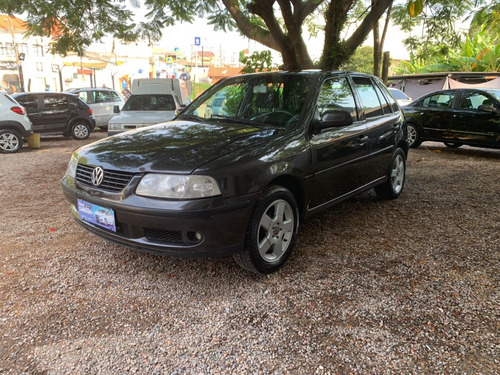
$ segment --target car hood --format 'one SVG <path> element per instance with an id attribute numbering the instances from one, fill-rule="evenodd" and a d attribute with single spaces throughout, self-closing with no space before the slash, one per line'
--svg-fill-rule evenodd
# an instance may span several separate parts
<path id="1" fill-rule="evenodd" d="M 171 120 L 175 115 L 175 111 L 121 111 L 119 114 L 111 118 L 109 124 L 156 124 Z"/>
<path id="2" fill-rule="evenodd" d="M 172 121 L 130 131 L 109 137 L 81 148 L 76 151 L 79 161 L 91 165 L 97 165 L 106 169 L 110 169 L 134 172 L 146 172 L 150 171 L 180 173 L 190 173 L 205 164 L 213 160 L 245 147 L 253 148 L 260 144 L 269 142 L 276 138 L 279 132 L 274 128 L 265 128 L 244 124 L 236 124 L 228 122 L 206 123 L 187 121 Z"/>

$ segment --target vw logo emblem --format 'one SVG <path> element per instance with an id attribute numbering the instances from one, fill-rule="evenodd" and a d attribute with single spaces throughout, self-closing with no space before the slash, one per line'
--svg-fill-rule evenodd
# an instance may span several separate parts
<path id="1" fill-rule="evenodd" d="M 98 167 L 96 167 L 92 172 L 91 177 L 91 181 L 94 186 L 98 186 L 102 183 L 104 175 L 104 172 L 102 168 Z"/>

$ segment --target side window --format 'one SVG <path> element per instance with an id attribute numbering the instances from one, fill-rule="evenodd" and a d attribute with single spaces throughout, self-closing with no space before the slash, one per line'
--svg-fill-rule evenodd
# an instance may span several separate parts
<path id="1" fill-rule="evenodd" d="M 38 96 L 34 95 L 26 95 L 22 101 L 21 105 L 25 108 L 28 114 L 37 113 L 38 111 Z"/>
<path id="2" fill-rule="evenodd" d="M 119 96 L 116 92 L 109 92 L 109 93 L 111 97 L 111 101 L 116 102 L 120 102 L 121 100 Z"/>
<path id="3" fill-rule="evenodd" d="M 386 96 L 384 96 L 379 86 L 375 85 L 375 90 L 377 93 L 379 97 L 379 99 L 382 105 L 382 109 L 384 114 L 390 113 L 391 111 L 389 104 L 387 101 Z"/>
<path id="4" fill-rule="evenodd" d="M 472 109 L 476 110 L 482 105 L 492 105 L 492 100 L 483 94 L 476 92 L 462 92 L 461 95 L 459 105 L 459 109 Z"/>
<path id="5" fill-rule="evenodd" d="M 95 94 L 94 103 L 106 103 L 111 101 L 111 98 L 108 91 L 96 91 Z"/>
<path id="6" fill-rule="evenodd" d="M 452 93 L 441 93 L 433 95 L 432 95 L 428 97 L 423 100 L 423 107 L 434 108 L 451 108 L 454 100 L 454 94 Z"/>
<path id="7" fill-rule="evenodd" d="M 379 99 L 370 79 L 365 77 L 353 77 L 357 90 L 361 99 L 362 104 L 365 114 L 366 118 L 369 118 L 379 116 L 383 114 L 383 111 Z"/>
<path id="8" fill-rule="evenodd" d="M 87 91 L 81 91 L 76 94 L 85 102 L 88 103 L 90 103 L 90 98 Z"/>
<path id="9" fill-rule="evenodd" d="M 345 111 L 350 113 L 355 121 L 357 118 L 356 107 L 354 97 L 350 85 L 345 77 L 341 78 L 330 79 L 324 82 L 321 88 L 317 103 L 317 108 L 319 113 L 319 117 L 322 118 L 324 114 L 330 111 Z"/>
<path id="10" fill-rule="evenodd" d="M 47 95 L 45 96 L 44 97 L 44 105 L 46 110 L 53 111 L 58 111 L 67 110 L 68 108 L 68 101 L 65 97 L 52 95 Z"/>

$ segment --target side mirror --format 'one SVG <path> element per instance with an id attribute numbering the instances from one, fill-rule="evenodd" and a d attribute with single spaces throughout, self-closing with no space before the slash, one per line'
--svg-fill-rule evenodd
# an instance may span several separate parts
<path id="1" fill-rule="evenodd" d="M 342 127 L 347 126 L 353 124 L 353 120 L 352 116 L 349 112 L 345 111 L 333 110 L 334 111 L 329 111 L 324 114 L 320 121 L 314 121 L 314 128 L 315 132 L 319 132 L 324 129 L 329 128 L 338 127 Z"/>
<path id="2" fill-rule="evenodd" d="M 185 104 L 181 104 L 180 107 L 175 110 L 175 114 L 176 116 L 182 113 L 182 111 L 188 106 Z"/>
<path id="3" fill-rule="evenodd" d="M 113 113 L 120 113 L 120 109 L 118 105 L 115 105 L 113 108 Z"/>

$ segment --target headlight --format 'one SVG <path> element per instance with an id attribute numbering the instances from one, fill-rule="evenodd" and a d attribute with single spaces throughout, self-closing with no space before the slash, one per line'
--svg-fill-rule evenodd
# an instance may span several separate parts
<path id="1" fill-rule="evenodd" d="M 208 197 L 221 195 L 218 185 L 213 178 L 206 176 L 183 176 L 177 175 L 155 174 L 150 173 L 144 176 L 141 180 L 136 190 L 137 195 L 154 197 L 180 199 L 190 199 Z"/>
<path id="2" fill-rule="evenodd" d="M 74 179 L 76 176 L 76 171 L 78 163 L 78 160 L 74 153 L 71 157 L 71 158 L 68 164 L 66 173 L 67 173 L 68 176 Z"/>

